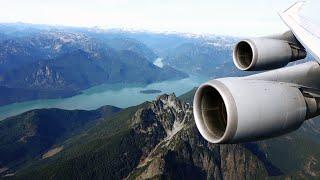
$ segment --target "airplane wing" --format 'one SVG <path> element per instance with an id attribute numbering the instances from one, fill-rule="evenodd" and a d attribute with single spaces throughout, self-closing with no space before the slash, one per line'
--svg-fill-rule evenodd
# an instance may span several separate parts
<path id="1" fill-rule="evenodd" d="M 279 14 L 282 19 L 284 22 L 291 30 L 299 41 L 306 49 L 317 61 L 319 64 L 320 62 L 320 27 L 313 23 L 307 18 L 303 16 L 299 13 L 305 2 L 303 1 L 296 3 L 283 12 Z"/>

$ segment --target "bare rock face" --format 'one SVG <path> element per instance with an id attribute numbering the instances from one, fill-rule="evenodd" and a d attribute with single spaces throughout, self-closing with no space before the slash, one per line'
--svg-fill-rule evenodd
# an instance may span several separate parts
<path id="1" fill-rule="evenodd" d="M 162 179 L 239 179 L 256 179 L 265 178 L 269 176 L 271 172 L 277 171 L 267 159 L 265 155 L 256 148 L 255 144 L 249 144 L 217 145 L 209 143 L 202 138 L 195 125 L 192 112 L 192 108 L 190 104 L 184 103 L 177 99 L 175 95 L 170 95 L 161 95 L 155 101 L 151 102 L 144 108 L 138 110 L 135 114 L 132 120 L 132 128 L 135 134 L 144 138 L 143 152 L 139 163 L 131 173 L 127 177 L 127 179 L 147 179 L 151 178 Z"/>

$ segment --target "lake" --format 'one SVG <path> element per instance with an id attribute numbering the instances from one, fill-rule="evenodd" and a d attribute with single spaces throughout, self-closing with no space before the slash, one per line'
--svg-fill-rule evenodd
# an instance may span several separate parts
<path id="1" fill-rule="evenodd" d="M 154 83 L 148 85 L 134 84 L 105 84 L 93 87 L 83 91 L 81 94 L 67 98 L 55 99 L 50 99 L 36 100 L 18 103 L 15 103 L 3 106 L 0 106 L 0 121 L 8 117 L 22 113 L 33 109 L 50 108 L 58 108 L 70 110 L 78 109 L 87 110 L 93 110 L 105 105 L 110 105 L 119 107 L 124 108 L 142 103 L 142 102 L 147 101 L 154 100 L 158 95 L 166 93 L 174 93 L 178 96 L 189 91 L 191 89 L 208 80 L 208 78 L 191 76 L 191 77 L 183 79 L 177 80 L 166 81 Z M 163 91 L 161 93 L 147 94 L 140 93 L 140 91 L 147 90 L 152 89 Z"/>

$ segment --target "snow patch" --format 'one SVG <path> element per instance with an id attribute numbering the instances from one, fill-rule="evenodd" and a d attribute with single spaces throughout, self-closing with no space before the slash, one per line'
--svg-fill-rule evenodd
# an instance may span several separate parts
<path id="1" fill-rule="evenodd" d="M 45 159 L 51 157 L 55 155 L 63 150 L 63 146 L 59 146 L 61 147 L 57 147 L 50 150 L 44 154 L 42 155 L 42 159 Z"/>
<path id="2" fill-rule="evenodd" d="M 61 49 L 62 45 L 63 44 L 57 44 L 54 46 L 54 50 L 59 51 Z"/>
<path id="3" fill-rule="evenodd" d="M 73 39 L 69 37 L 65 37 L 63 36 L 59 38 L 61 42 L 62 40 L 63 43 L 67 43 L 74 42 L 74 39 Z M 79 38 L 78 35 L 77 38 Z"/>
<path id="4" fill-rule="evenodd" d="M 164 65 L 163 62 L 162 63 L 163 58 L 158 58 L 152 63 L 155 65 L 161 68 L 163 68 Z"/>
<path id="5" fill-rule="evenodd" d="M 8 170 L 8 168 L 6 167 L 0 167 L 0 173 L 2 173 Z"/>
<path id="6" fill-rule="evenodd" d="M 166 140 L 169 139 L 170 139 L 178 132 L 184 127 L 184 122 L 181 122 L 175 121 L 173 125 L 173 126 L 172 130 L 167 133 L 168 135 Z"/>

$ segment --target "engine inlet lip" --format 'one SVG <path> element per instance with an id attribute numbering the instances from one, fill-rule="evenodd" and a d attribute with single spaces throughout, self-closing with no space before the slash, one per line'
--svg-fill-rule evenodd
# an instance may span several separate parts
<path id="1" fill-rule="evenodd" d="M 233 51 L 233 61 L 236 67 L 239 69 L 243 71 L 252 70 L 254 65 L 257 63 L 258 56 L 258 52 L 256 47 L 253 42 L 249 39 L 245 39 L 236 44 Z M 239 46 L 244 43 L 245 43 L 249 45 L 251 49 L 252 53 L 252 58 L 250 64 L 247 66 L 245 66 L 239 62 L 238 57 Z"/>
<path id="2" fill-rule="evenodd" d="M 212 143 L 224 143 L 228 142 L 228 143 L 232 142 L 232 140 L 236 132 L 238 123 L 237 120 L 237 113 L 236 104 L 231 93 L 225 85 L 218 80 L 212 80 L 208 82 L 201 85 L 200 86 L 196 92 L 195 96 L 194 97 L 193 107 L 195 120 L 196 125 L 201 135 L 208 141 Z M 225 104 L 225 106 L 227 114 L 227 125 L 225 130 L 223 134 L 220 138 L 215 137 L 206 126 L 203 119 L 202 120 L 201 109 L 201 98 L 203 95 L 203 90 L 208 87 L 211 87 L 218 91 L 218 92 L 221 96 Z"/>

